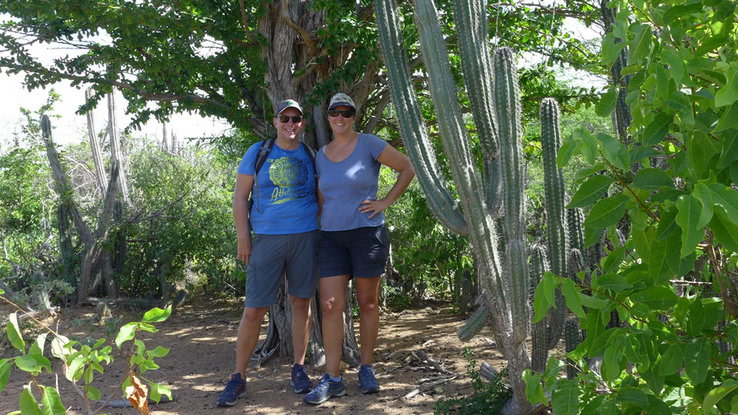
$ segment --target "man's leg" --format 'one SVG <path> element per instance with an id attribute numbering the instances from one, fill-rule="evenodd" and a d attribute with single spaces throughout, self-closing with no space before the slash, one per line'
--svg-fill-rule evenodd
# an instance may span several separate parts
<path id="1" fill-rule="evenodd" d="M 269 307 L 252 308 L 254 307 L 246 307 L 243 312 L 238 331 L 236 361 L 236 371 L 233 373 L 240 373 L 242 378 L 245 379 L 245 374 L 254 350 L 258 342 L 261 324 L 264 316 Z"/>
<path id="2" fill-rule="evenodd" d="M 301 298 L 290 295 L 290 299 L 292 310 L 292 330 L 293 342 L 294 364 L 304 365 L 305 356 L 309 339 L 310 331 L 310 323 L 311 311 L 310 306 L 311 298 Z"/>

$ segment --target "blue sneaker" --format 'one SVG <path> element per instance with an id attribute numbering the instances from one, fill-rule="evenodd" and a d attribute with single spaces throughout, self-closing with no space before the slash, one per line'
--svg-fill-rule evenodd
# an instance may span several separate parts
<path id="1" fill-rule="evenodd" d="M 307 393 L 312 389 L 312 382 L 309 377 L 306 373 L 303 366 L 298 364 L 294 364 L 291 373 L 291 386 L 293 387 L 296 394 Z"/>
<path id="2" fill-rule="evenodd" d="M 232 375 L 231 379 L 228 382 L 223 392 L 219 396 L 217 402 L 217 406 L 221 407 L 232 406 L 236 404 L 238 399 L 245 396 L 246 392 L 246 380 L 241 378 L 240 372 Z"/>
<path id="3" fill-rule="evenodd" d="M 362 393 L 367 394 L 377 393 L 380 389 L 380 387 L 373 370 L 373 367 L 370 365 L 361 365 L 358 375 L 359 381 L 359 386 L 361 389 Z"/>
<path id="4" fill-rule="evenodd" d="M 345 395 L 345 387 L 343 381 L 335 382 L 330 380 L 330 376 L 326 373 L 322 378 L 319 384 L 310 392 L 304 396 L 303 401 L 315 405 L 321 404 L 334 396 L 339 397 Z"/>

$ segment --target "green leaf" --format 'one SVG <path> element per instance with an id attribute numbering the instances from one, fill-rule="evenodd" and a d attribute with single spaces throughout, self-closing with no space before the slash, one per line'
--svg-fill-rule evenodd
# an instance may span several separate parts
<path id="1" fill-rule="evenodd" d="M 25 354 L 25 343 L 22 337 L 17 317 L 17 313 L 13 312 L 8 317 L 8 321 L 6 329 L 8 338 L 13 346 L 22 353 Z"/>
<path id="2" fill-rule="evenodd" d="M 101 394 L 99 390 L 95 387 L 91 385 L 88 385 L 87 396 L 90 400 L 96 401 L 100 400 Z"/>
<path id="3" fill-rule="evenodd" d="M 28 372 L 32 373 L 36 373 L 40 372 L 42 368 L 40 366 L 38 362 L 33 355 L 23 355 L 16 358 L 15 362 L 17 367 L 22 370 Z"/>
<path id="4" fill-rule="evenodd" d="M 21 410 L 22 415 L 44 415 L 40 408 L 38 403 L 35 398 L 30 391 L 32 384 L 27 385 L 29 386 L 24 387 L 20 397 L 20 401 L 19 405 Z"/>
<path id="5" fill-rule="evenodd" d="M 654 168 L 645 168 L 639 171 L 638 171 L 634 179 L 633 187 L 634 186 L 644 190 L 658 190 L 663 187 L 674 188 L 673 182 L 670 176 L 663 170 Z"/>
<path id="6" fill-rule="evenodd" d="M 700 216 L 702 209 L 700 203 L 690 195 L 683 195 L 677 200 L 676 204 L 678 211 L 676 218 L 676 222 L 682 228 L 680 257 L 683 258 L 694 252 L 698 243 L 704 239 L 704 230 L 698 226 Z"/>
<path id="7" fill-rule="evenodd" d="M 626 208 L 626 204 L 629 200 L 628 196 L 621 194 L 602 199 L 594 205 L 585 220 L 585 226 L 600 228 L 605 228 L 615 224 L 624 216 Z"/>
<path id="8" fill-rule="evenodd" d="M 662 153 L 656 150 L 651 147 L 643 146 L 638 146 L 630 149 L 630 160 L 637 161 L 642 160 L 649 157 L 653 157 L 662 154 Z"/>
<path id="9" fill-rule="evenodd" d="M 670 288 L 662 286 L 654 286 L 633 294 L 630 298 L 634 302 L 638 302 L 646 305 L 652 310 L 666 310 L 671 308 L 677 304 L 679 298 Z"/>
<path id="10" fill-rule="evenodd" d="M 567 165 L 570 159 L 577 153 L 581 146 L 581 142 L 572 140 L 566 140 L 561 146 L 557 154 L 556 161 L 558 167 L 562 168 Z"/>
<path id="11" fill-rule="evenodd" d="M 698 336 L 702 331 L 704 327 L 705 321 L 705 311 L 702 302 L 698 296 L 690 305 L 688 310 L 687 331 L 689 335 L 694 336 Z"/>
<path id="12" fill-rule="evenodd" d="M 526 384 L 526 396 L 532 404 L 541 403 L 547 406 L 548 400 L 545 395 L 541 381 L 541 375 L 536 374 L 529 369 L 525 369 L 523 373 L 523 379 Z"/>
<path id="13" fill-rule="evenodd" d="M 127 341 L 131 340 L 135 337 L 136 331 L 138 327 L 138 322 L 132 322 L 125 325 L 120 328 L 117 336 L 115 342 L 119 349 L 123 343 Z"/>
<path id="14" fill-rule="evenodd" d="M 733 252 L 738 252 L 738 225 L 737 225 L 729 220 L 724 212 L 720 210 L 716 210 L 714 215 L 709 224 L 709 227 L 719 242 L 723 244 L 725 248 L 726 248 Z"/>
<path id="15" fill-rule="evenodd" d="M 597 137 L 602 144 L 602 151 L 604 158 L 614 166 L 622 170 L 629 170 L 630 162 L 630 155 L 625 146 L 622 142 L 606 134 L 598 134 Z"/>
<path id="16" fill-rule="evenodd" d="M 561 287 L 561 291 L 564 296 L 566 300 L 567 305 L 572 312 L 578 317 L 582 318 L 586 318 L 586 314 L 582 308 L 582 302 L 578 292 L 576 290 L 574 281 L 568 278 L 567 278 L 562 281 Z"/>
<path id="17" fill-rule="evenodd" d="M 621 51 L 628 45 L 624 42 L 615 43 L 615 36 L 613 33 L 609 33 L 603 38 L 602 43 L 601 53 L 602 59 L 602 63 L 606 65 L 611 64 L 617 60 Z"/>
<path id="18" fill-rule="evenodd" d="M 722 146 L 719 159 L 717 165 L 718 169 L 723 169 L 732 165 L 738 158 L 738 130 L 734 129 L 723 134 L 720 134 L 722 143 Z M 738 103 L 733 105 L 738 106 Z M 738 117 L 737 113 L 735 117 Z"/>
<path id="19" fill-rule="evenodd" d="M 602 175 L 594 175 L 580 186 L 576 193 L 572 197 L 571 201 L 567 206 L 568 208 L 581 207 L 585 207 L 597 202 L 600 198 L 606 194 L 612 181 L 610 177 Z"/>
<path id="20" fill-rule="evenodd" d="M 542 320 L 547 315 L 550 305 L 546 298 L 544 285 L 542 281 L 536 288 L 534 295 L 534 310 L 535 314 L 532 323 L 536 323 Z"/>
<path id="21" fill-rule="evenodd" d="M 692 196 L 700 202 L 701 208 L 700 216 L 697 225 L 698 230 L 702 228 L 710 222 L 713 216 L 713 207 L 714 203 L 710 189 L 704 183 L 697 183 L 694 188 Z"/>
<path id="22" fill-rule="evenodd" d="M 702 407 L 703 407 L 705 415 L 712 414 L 712 409 L 714 409 L 719 401 L 732 392 L 738 388 L 738 380 L 729 379 L 727 380 L 719 386 L 711 390 L 704 399 Z"/>
<path id="23" fill-rule="evenodd" d="M 711 191 L 712 191 L 713 201 L 716 206 L 723 208 L 729 220 L 735 224 L 738 224 L 738 192 L 737 192 L 729 187 L 718 183 L 713 183 L 708 186 Z"/>
<path id="24" fill-rule="evenodd" d="M 12 363 L 9 359 L 0 360 L 0 394 L 4 390 L 5 386 L 6 386 L 10 376 L 12 367 Z"/>
<path id="25" fill-rule="evenodd" d="M 57 335 L 51 342 L 51 352 L 53 356 L 62 360 L 66 360 L 66 356 L 72 352 L 67 348 L 63 346 L 70 342 L 68 338 L 62 335 Z"/>
<path id="26" fill-rule="evenodd" d="M 597 115 L 602 117 L 609 116 L 615 108 L 617 103 L 618 95 L 618 90 L 614 88 L 610 88 L 606 93 L 601 96 L 600 100 L 595 107 L 595 111 Z"/>
<path id="27" fill-rule="evenodd" d="M 624 355 L 624 349 L 618 344 L 611 344 L 605 350 L 602 370 L 604 379 L 610 382 L 615 380 L 619 377 L 622 370 L 620 362 Z"/>
<path id="28" fill-rule="evenodd" d="M 557 285 L 556 280 L 552 273 L 548 270 L 544 275 L 542 279 L 544 291 L 543 291 L 547 301 L 550 306 L 556 308 L 555 301 L 555 289 Z"/>
<path id="29" fill-rule="evenodd" d="M 588 164 L 593 165 L 596 159 L 598 151 L 598 142 L 596 138 L 585 128 L 576 128 L 572 134 L 572 136 L 575 140 L 579 140 L 582 144 L 581 151 L 586 160 Z"/>
<path id="30" fill-rule="evenodd" d="M 142 321 L 151 323 L 155 323 L 164 321 L 171 315 L 172 309 L 171 304 L 165 309 L 163 309 L 156 307 L 146 312 L 144 316 Z"/>
<path id="31" fill-rule="evenodd" d="M 63 405 L 58 391 L 54 388 L 46 386 L 42 397 L 43 411 L 43 415 L 66 415 L 66 410 Z"/>
<path id="32" fill-rule="evenodd" d="M 158 357 L 162 357 L 166 356 L 169 352 L 169 349 L 165 348 L 161 346 L 157 346 L 154 350 L 147 351 L 150 357 L 156 358 Z"/>
<path id="33" fill-rule="evenodd" d="M 648 395 L 648 403 L 647 412 L 649 415 L 653 414 L 654 415 L 672 415 L 672 411 L 670 407 L 664 402 L 656 397 L 652 395 Z"/>
<path id="34" fill-rule="evenodd" d="M 590 308 L 597 309 L 601 309 L 606 308 L 609 304 L 607 301 L 597 298 L 584 294 L 580 293 L 579 296 L 581 300 L 583 306 Z"/>
<path id="35" fill-rule="evenodd" d="M 661 56 L 666 62 L 669 66 L 671 75 L 678 84 L 682 83 L 682 81 L 686 72 L 686 68 L 683 60 L 673 48 L 672 46 L 668 45 L 664 45 L 661 51 Z"/>
<path id="36" fill-rule="evenodd" d="M 5 291 L 1 289 L 0 290 L 0 295 L 4 295 L 5 293 Z"/>
<path id="37" fill-rule="evenodd" d="M 150 386 L 151 386 L 150 393 L 150 398 L 159 404 L 162 395 L 166 395 L 171 402 L 172 396 L 171 389 L 168 385 L 161 383 L 151 383 Z"/>
<path id="38" fill-rule="evenodd" d="M 676 344 L 671 344 L 662 357 L 659 366 L 658 372 L 660 376 L 668 376 L 676 373 L 683 367 L 684 357 L 684 351 Z"/>
<path id="39" fill-rule="evenodd" d="M 629 44 L 629 52 L 628 61 L 630 64 L 639 63 L 649 54 L 651 47 L 652 36 L 652 31 L 649 25 L 643 24 L 637 25 L 635 24 L 631 26 L 631 31 L 636 35 Z"/>
<path id="40" fill-rule="evenodd" d="M 716 133 L 731 129 L 738 125 L 738 103 L 733 103 L 730 108 L 725 111 L 724 112 L 712 133 Z"/>
<path id="41" fill-rule="evenodd" d="M 559 381 L 558 386 L 552 393 L 552 404 L 553 412 L 558 415 L 579 415 L 579 396 L 580 392 L 578 383 L 576 381 L 563 379 Z"/>
<path id="42" fill-rule="evenodd" d="M 733 104 L 738 98 L 738 68 L 731 66 L 726 75 L 727 79 L 727 84 L 715 93 L 715 105 L 719 107 Z"/>
<path id="43" fill-rule="evenodd" d="M 619 275 L 615 274 L 604 274 L 597 279 L 597 283 L 595 287 L 599 290 L 604 289 L 612 290 L 618 292 L 628 289 L 632 288 L 632 285 L 626 282 L 625 278 Z"/>
<path id="44" fill-rule="evenodd" d="M 648 398 L 646 394 L 640 390 L 635 388 L 629 387 L 624 387 L 619 390 L 617 394 L 618 400 L 631 404 L 640 408 L 646 408 L 648 405 Z"/>
<path id="45" fill-rule="evenodd" d="M 673 114 L 661 112 L 656 115 L 653 120 L 645 128 L 641 141 L 645 146 L 653 146 L 659 144 L 664 138 L 673 122 Z"/>
<path id="46" fill-rule="evenodd" d="M 706 337 L 692 339 L 687 345 L 685 352 L 685 367 L 687 376 L 697 385 L 705 381 L 706 379 L 710 364 L 710 346 Z"/>
<path id="47" fill-rule="evenodd" d="M 688 4 L 681 4 L 670 8 L 664 13 L 663 18 L 663 24 L 666 25 L 677 19 L 686 15 L 701 11 L 704 5 L 700 2 Z"/>

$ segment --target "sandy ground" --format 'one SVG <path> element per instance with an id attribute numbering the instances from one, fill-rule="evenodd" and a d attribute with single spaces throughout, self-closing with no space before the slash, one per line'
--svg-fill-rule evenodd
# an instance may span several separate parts
<path id="1" fill-rule="evenodd" d="M 467 362 L 463 357 L 464 348 L 469 347 L 478 363 L 484 360 L 499 369 L 502 363 L 501 356 L 493 347 L 488 330 L 463 345 L 456 337 L 456 330 L 463 320 L 443 307 L 428 307 L 396 313 L 382 313 L 379 340 L 375 355 L 375 371 L 383 389 L 376 395 L 362 395 L 357 386 L 357 370 L 348 368 L 344 372 L 347 389 L 346 396 L 331 400 L 319 406 L 305 405 L 289 386 L 290 360 L 284 357 L 274 357 L 259 368 L 248 371 L 247 396 L 230 408 L 218 408 L 214 403 L 233 369 L 235 356 L 235 338 L 242 305 L 237 301 L 182 306 L 168 321 L 158 324 L 160 333 L 143 337 L 149 350 L 160 344 L 171 349 L 167 357 L 157 359 L 161 369 L 145 374 L 153 381 L 167 381 L 171 384 L 175 401 L 152 406 L 152 413 L 157 415 L 219 413 L 286 414 L 431 414 L 437 399 L 468 395 L 474 390 L 466 373 Z M 136 315 L 135 311 L 113 308 L 113 319 L 106 324 L 98 323 L 93 308 L 66 309 L 59 314 L 61 332 L 73 339 L 96 339 L 114 333 L 113 329 Z M 95 381 L 104 396 L 114 394 L 116 399 L 123 397 L 119 386 L 126 368 L 126 359 L 118 357 Z M 5 390 L 0 395 L 0 413 L 4 414 L 19 409 L 19 396 L 23 386 L 30 381 L 30 375 L 14 369 Z M 52 358 L 63 402 L 71 414 L 82 414 L 82 401 L 59 370 L 59 362 Z M 422 350 L 448 370 L 457 375 L 456 379 L 417 393 L 412 392 L 430 379 L 444 375 L 416 356 Z M 5 341 L 0 348 L 0 359 L 16 355 Z M 101 412 L 109 414 L 137 414 L 135 410 L 106 408 Z M 57 379 L 44 373 L 38 381 L 45 385 L 53 385 Z M 323 374 L 321 368 L 308 368 L 309 375 L 316 380 Z M 2 308 L 2 316 L 6 317 L 8 309 Z M 120 355 L 110 337 L 116 356 Z M 24 331 L 27 340 L 30 334 Z"/>

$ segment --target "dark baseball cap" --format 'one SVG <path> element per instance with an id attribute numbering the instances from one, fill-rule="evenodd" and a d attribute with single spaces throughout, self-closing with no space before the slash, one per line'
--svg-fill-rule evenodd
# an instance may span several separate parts
<path id="1" fill-rule="evenodd" d="M 297 110 L 302 114 L 304 115 L 303 109 L 302 108 L 299 103 L 295 101 L 290 99 L 288 99 L 281 101 L 277 106 L 276 113 L 277 117 L 279 115 L 287 109 L 289 108 L 293 108 Z"/>

